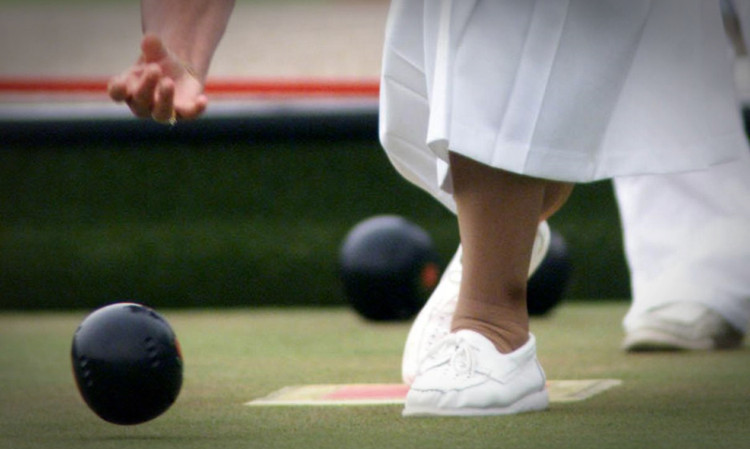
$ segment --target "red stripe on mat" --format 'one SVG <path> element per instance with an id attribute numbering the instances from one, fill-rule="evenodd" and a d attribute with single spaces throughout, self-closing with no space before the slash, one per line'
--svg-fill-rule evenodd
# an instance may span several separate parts
<path id="1" fill-rule="evenodd" d="M 323 399 L 330 400 L 351 400 L 374 399 L 403 399 L 406 395 L 409 389 L 408 385 L 394 384 L 377 384 L 375 385 L 346 385 L 335 391 L 324 396 Z"/>
<path id="2" fill-rule="evenodd" d="M 226 79 L 208 79 L 206 87 L 207 94 L 224 95 L 284 96 L 371 97 L 379 95 L 379 81 L 367 80 L 294 79 L 285 80 L 273 79 Z M 53 94 L 100 94 L 106 91 L 108 79 L 102 78 L 44 78 L 22 77 L 0 77 L 0 94 L 44 93 Z"/>

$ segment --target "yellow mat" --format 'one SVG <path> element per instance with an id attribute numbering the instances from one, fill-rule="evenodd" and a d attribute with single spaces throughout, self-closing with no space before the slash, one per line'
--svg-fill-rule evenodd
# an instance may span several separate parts
<path id="1" fill-rule="evenodd" d="M 249 401 L 244 405 L 253 406 L 294 406 L 373 405 L 402 404 L 409 387 L 403 384 L 379 383 L 367 383 L 365 384 L 324 384 L 289 386 L 273 392 L 266 396 Z M 613 379 L 588 379 L 584 380 L 551 380 L 547 382 L 547 386 L 551 402 L 571 402 L 584 400 L 621 384 L 621 380 Z"/>

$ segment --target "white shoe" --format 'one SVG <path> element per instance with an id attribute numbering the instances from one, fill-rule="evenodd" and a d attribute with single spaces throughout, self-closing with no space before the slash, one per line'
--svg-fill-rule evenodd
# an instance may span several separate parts
<path id="1" fill-rule="evenodd" d="M 412 384 L 405 401 L 404 416 L 479 416 L 512 414 L 547 409 L 549 402 L 544 372 L 536 357 L 536 344 L 533 336 L 520 348 L 509 354 L 501 354 L 490 341 L 479 333 L 468 330 L 461 330 L 445 337 L 422 362 L 419 374 Z"/>
<path id="2" fill-rule="evenodd" d="M 721 316 L 706 306 L 695 302 L 679 302 L 669 304 L 648 312 L 639 317 L 633 324 L 628 326 L 625 339 L 622 348 L 629 352 L 680 350 L 702 350 L 729 349 L 741 346 L 744 335 L 730 324 Z"/>
<path id="3" fill-rule="evenodd" d="M 457 251 L 445 270 L 439 283 L 417 316 L 408 334 L 402 359 L 402 379 L 405 384 L 411 385 L 417 373 L 418 367 L 420 362 L 437 342 L 450 333 L 452 320 L 456 307 L 462 273 L 462 248 L 459 244 Z M 538 228 L 533 248 L 529 272 L 529 278 L 534 273 L 543 260 L 549 248 L 550 240 L 550 228 L 546 222 L 541 222 Z"/>

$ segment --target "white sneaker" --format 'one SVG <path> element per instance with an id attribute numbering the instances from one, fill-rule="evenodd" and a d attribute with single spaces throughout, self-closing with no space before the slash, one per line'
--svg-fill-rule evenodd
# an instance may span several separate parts
<path id="1" fill-rule="evenodd" d="M 490 341 L 479 333 L 468 330 L 461 330 L 445 337 L 422 362 L 419 374 L 412 384 L 405 401 L 404 416 L 479 416 L 512 414 L 547 409 L 549 402 L 545 374 L 537 359 L 535 339 L 532 334 L 522 347 L 509 354 L 501 354 Z"/>
<path id="2" fill-rule="evenodd" d="M 656 309 L 644 314 L 628 327 L 623 345 L 623 349 L 630 352 L 653 351 L 682 350 L 707 350 L 736 348 L 741 346 L 744 335 L 730 324 L 721 316 L 706 306 L 695 302 L 676 302 Z"/>
<path id="3" fill-rule="evenodd" d="M 450 333 L 452 320 L 456 307 L 462 273 L 462 248 L 459 244 L 457 251 L 445 270 L 439 283 L 417 316 L 408 334 L 402 359 L 402 379 L 405 384 L 411 385 L 416 375 L 420 362 L 440 340 Z M 547 222 L 541 222 L 538 228 L 533 248 L 529 272 L 529 278 L 534 273 L 543 260 L 549 248 L 550 240 L 550 229 Z"/>

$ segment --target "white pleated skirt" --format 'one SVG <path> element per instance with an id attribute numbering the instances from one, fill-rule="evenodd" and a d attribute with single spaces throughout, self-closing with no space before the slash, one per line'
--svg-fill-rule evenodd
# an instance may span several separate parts
<path id="1" fill-rule="evenodd" d="M 453 210 L 448 154 L 450 150 L 490 166 L 533 177 L 570 182 L 589 182 L 619 176 L 681 172 L 698 170 L 735 159 L 748 150 L 733 83 L 733 50 L 723 28 L 718 0 L 397 0 L 392 3 L 386 32 L 381 85 L 380 139 L 392 163 L 406 178 L 428 191 Z"/>

